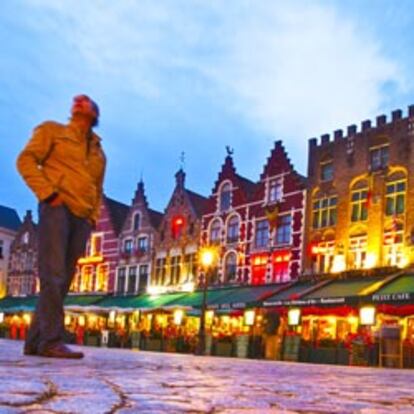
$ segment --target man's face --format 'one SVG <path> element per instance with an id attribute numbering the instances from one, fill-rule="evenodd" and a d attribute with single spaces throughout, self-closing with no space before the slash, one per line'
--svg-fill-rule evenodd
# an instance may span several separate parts
<path id="1" fill-rule="evenodd" d="M 94 106 L 90 98 L 86 95 L 78 95 L 73 98 L 73 102 L 71 110 L 71 114 L 74 115 L 82 115 L 87 117 L 91 119 L 92 120 L 96 119 L 98 115 L 95 110 Z"/>

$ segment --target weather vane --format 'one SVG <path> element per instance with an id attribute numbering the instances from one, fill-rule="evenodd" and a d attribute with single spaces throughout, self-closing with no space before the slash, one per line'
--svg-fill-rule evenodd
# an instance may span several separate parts
<path id="1" fill-rule="evenodd" d="M 227 154 L 228 156 L 232 156 L 234 152 L 234 150 L 232 147 L 231 149 L 229 145 L 228 145 L 224 148 L 226 148 Z"/>

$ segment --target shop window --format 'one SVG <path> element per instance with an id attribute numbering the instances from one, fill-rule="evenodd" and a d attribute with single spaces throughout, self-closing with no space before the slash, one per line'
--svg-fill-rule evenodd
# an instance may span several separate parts
<path id="1" fill-rule="evenodd" d="M 172 256 L 170 260 L 170 276 L 171 284 L 175 285 L 180 283 L 181 273 L 181 256 Z"/>
<path id="2" fill-rule="evenodd" d="M 281 178 L 277 178 L 279 179 L 274 179 L 269 181 L 268 202 L 270 203 L 274 203 L 279 202 L 282 200 L 283 196 L 283 183 Z"/>
<path id="3" fill-rule="evenodd" d="M 219 219 L 215 219 L 211 224 L 210 229 L 210 237 L 209 235 L 210 243 L 213 244 L 218 244 L 220 241 L 220 239 L 221 223 Z"/>
<path id="4" fill-rule="evenodd" d="M 363 221 L 367 220 L 368 214 L 368 191 L 369 190 L 365 189 L 358 190 L 352 191 L 351 196 L 351 221 L 354 222 Z"/>
<path id="5" fill-rule="evenodd" d="M 122 268 L 118 268 L 117 275 L 116 293 L 121 293 L 125 292 L 126 274 L 126 268 L 124 267 L 120 267 Z"/>
<path id="6" fill-rule="evenodd" d="M 265 283 L 266 281 L 266 271 L 268 259 L 268 255 L 258 255 L 252 257 L 252 284 L 255 285 L 260 285 Z"/>
<path id="7" fill-rule="evenodd" d="M 325 182 L 326 181 L 331 181 L 333 178 L 333 172 L 334 170 L 332 161 L 327 162 L 321 163 L 321 170 L 320 168 L 321 174 L 320 179 Z"/>
<path id="8" fill-rule="evenodd" d="M 313 204 L 312 216 L 313 228 L 322 228 L 336 225 L 337 219 L 337 199 L 336 195 L 331 197 L 325 197 L 314 201 Z"/>
<path id="9" fill-rule="evenodd" d="M 136 291 L 137 277 L 137 267 L 135 266 L 131 266 L 128 270 L 128 275 L 127 290 L 126 288 L 127 293 L 133 293 Z"/>
<path id="10" fill-rule="evenodd" d="M 135 231 L 140 229 L 140 225 L 141 217 L 139 213 L 135 213 L 133 217 L 133 230 Z"/>
<path id="11" fill-rule="evenodd" d="M 225 183 L 222 187 L 220 191 L 220 195 L 219 201 L 220 199 L 219 209 L 222 213 L 230 209 L 231 205 L 231 184 L 229 183 Z"/>
<path id="12" fill-rule="evenodd" d="M 385 168 L 388 166 L 389 158 L 389 149 L 388 145 L 380 147 L 371 149 L 370 150 L 370 170 L 373 171 L 377 171 Z"/>
<path id="13" fill-rule="evenodd" d="M 277 245 L 281 245 L 290 244 L 291 242 L 291 224 L 292 218 L 290 214 L 286 214 L 288 215 L 279 215 L 277 219 L 277 223 L 275 239 L 275 244 Z"/>
<path id="14" fill-rule="evenodd" d="M 155 284 L 158 285 L 164 285 L 166 282 L 166 259 L 164 258 L 157 258 L 155 264 Z"/>
<path id="15" fill-rule="evenodd" d="M 269 224 L 268 220 L 260 220 L 256 222 L 255 233 L 255 247 L 258 248 L 265 248 L 268 246 L 269 240 Z"/>
<path id="16" fill-rule="evenodd" d="M 237 258 L 236 253 L 232 252 L 226 256 L 225 263 L 225 280 L 229 282 L 235 281 L 236 277 L 237 265 Z"/>
<path id="17" fill-rule="evenodd" d="M 387 216 L 394 215 L 403 214 L 405 210 L 405 202 L 406 184 L 406 180 L 399 180 L 386 184 L 386 210 L 385 212 Z"/>
<path id="18" fill-rule="evenodd" d="M 238 241 L 239 235 L 239 220 L 237 216 L 233 216 L 229 219 L 227 227 L 227 243 L 233 243 Z"/>
<path id="19" fill-rule="evenodd" d="M 272 264 L 272 283 L 278 283 L 285 282 L 290 280 L 289 272 L 290 256 L 290 252 L 283 251 L 273 253 Z"/>
<path id="20" fill-rule="evenodd" d="M 139 284 L 138 291 L 140 292 L 145 292 L 148 285 L 149 271 L 149 266 L 147 265 L 141 265 L 139 268 Z"/>
<path id="21" fill-rule="evenodd" d="M 349 246 L 349 250 L 351 265 L 352 269 L 361 269 L 366 267 L 367 247 L 367 234 L 363 234 L 365 235 L 353 236 L 350 237 Z"/>
<path id="22" fill-rule="evenodd" d="M 148 237 L 144 236 L 146 237 L 139 237 L 137 240 L 137 249 L 138 253 L 145 253 L 147 252 L 149 248 Z"/>
<path id="23" fill-rule="evenodd" d="M 107 290 L 107 286 L 109 275 L 109 266 L 105 264 L 97 266 L 97 271 L 96 282 L 95 287 L 96 285 L 96 291 L 102 292 L 106 292 Z"/>

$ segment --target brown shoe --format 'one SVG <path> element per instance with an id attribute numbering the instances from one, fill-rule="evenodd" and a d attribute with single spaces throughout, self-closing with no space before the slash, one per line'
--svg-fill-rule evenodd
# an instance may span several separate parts
<path id="1" fill-rule="evenodd" d="M 73 351 L 65 345 L 63 344 L 59 344 L 44 350 L 38 353 L 39 357 L 40 356 L 52 358 L 57 358 L 76 359 L 80 359 L 84 357 L 84 353 L 80 352 Z"/>

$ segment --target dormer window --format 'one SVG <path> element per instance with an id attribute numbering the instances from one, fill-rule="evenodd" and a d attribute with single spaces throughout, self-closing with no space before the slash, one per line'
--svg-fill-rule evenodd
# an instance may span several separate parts
<path id="1" fill-rule="evenodd" d="M 283 183 L 281 178 L 277 178 L 279 179 L 273 179 L 269 181 L 268 202 L 271 203 L 275 203 L 281 201 L 283 197 Z"/>
<path id="2" fill-rule="evenodd" d="M 140 215 L 139 213 L 135 213 L 133 217 L 133 230 L 139 230 L 140 226 L 141 222 L 140 224 L 141 219 L 140 221 Z"/>
<path id="3" fill-rule="evenodd" d="M 231 183 L 227 183 L 222 186 L 220 193 L 220 204 L 219 208 L 221 212 L 224 212 L 230 209 L 231 205 Z"/>

